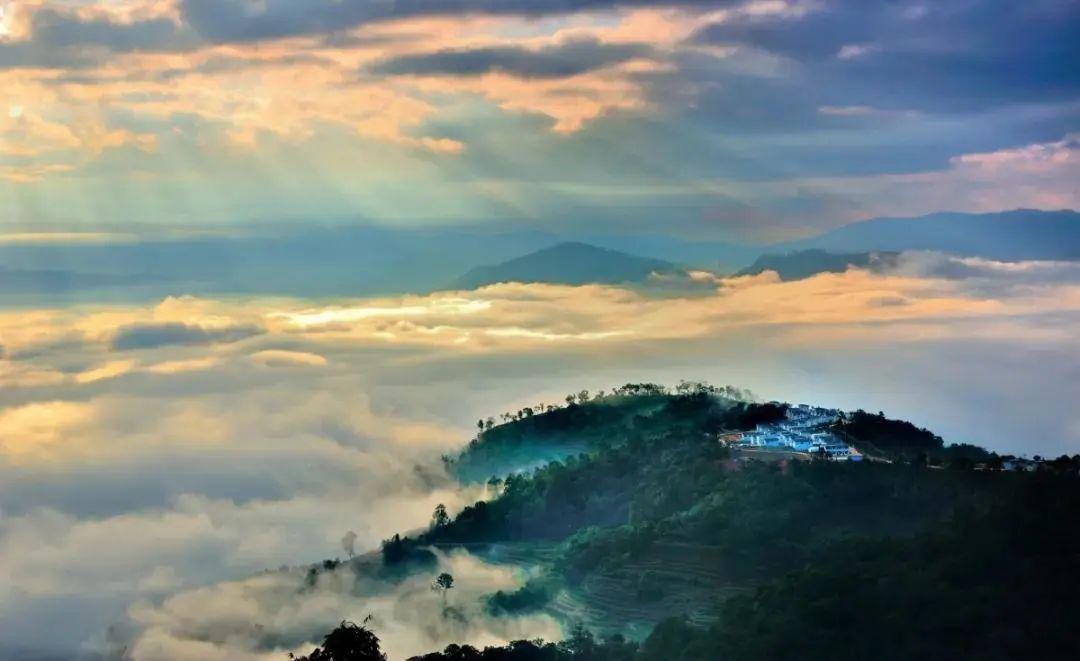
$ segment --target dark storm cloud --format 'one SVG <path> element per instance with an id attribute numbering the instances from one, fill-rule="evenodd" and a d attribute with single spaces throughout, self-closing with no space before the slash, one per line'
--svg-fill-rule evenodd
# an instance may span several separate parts
<path id="1" fill-rule="evenodd" d="M 1005 0 L 945 0 L 933 3 L 877 1 L 834 2 L 797 20 L 776 17 L 715 23 L 702 29 L 693 39 L 698 43 L 747 46 L 789 58 L 802 67 L 800 79 L 811 79 L 841 104 L 858 100 L 880 106 L 948 110 L 969 109 L 995 103 L 1070 99 L 1080 93 L 1080 79 L 1075 62 L 1080 61 L 1080 43 L 1074 38 L 1080 28 L 1080 2 L 1012 2 Z"/>
<path id="2" fill-rule="evenodd" d="M 86 19 L 49 9 L 43 9 L 33 13 L 32 32 L 34 43 L 42 47 L 62 48 L 72 46 L 98 46 L 114 52 L 150 51 L 173 49 L 191 42 L 182 36 L 177 26 L 173 21 L 163 18 L 138 21 L 130 23 L 118 23 L 105 19 Z"/>
<path id="3" fill-rule="evenodd" d="M 236 342 L 262 333 L 262 329 L 249 325 L 210 329 L 181 323 L 153 323 L 151 324 L 136 324 L 120 328 L 112 338 L 111 347 L 119 351 L 154 348 L 175 345 L 199 345 Z"/>
<path id="4" fill-rule="evenodd" d="M 85 18 L 69 13 L 46 8 L 32 12 L 29 41 L 0 42 L 0 68 L 84 68 L 100 63 L 107 53 L 154 52 L 185 50 L 196 46 L 200 40 L 189 31 L 168 19 L 159 18 L 122 23 L 103 18 Z"/>
<path id="5" fill-rule="evenodd" d="M 871 41 L 888 26 L 900 20 L 902 3 L 868 0 L 864 2 L 832 2 L 822 10 L 812 12 L 798 19 L 776 16 L 718 22 L 707 26 L 698 33 L 695 40 L 705 43 L 714 43 L 747 45 L 801 60 L 830 58 L 837 55 L 843 46 Z"/>
<path id="6" fill-rule="evenodd" d="M 534 50 L 510 46 L 445 51 L 403 56 L 376 63 L 371 69 L 374 73 L 396 75 L 408 74 L 421 75 L 475 76 L 493 72 L 502 72 L 524 78 L 554 78 L 569 77 L 650 54 L 653 50 L 645 44 L 605 45 L 593 39 L 582 39 Z"/>
<path id="7" fill-rule="evenodd" d="M 1060 102 L 1080 95 L 1080 79 L 1074 62 L 1080 61 L 1080 3 L 1037 0 L 1021 3 L 1004 0 L 943 0 L 932 3 L 892 0 L 833 1 L 802 15 L 734 15 L 700 30 L 690 44 L 742 45 L 790 59 L 796 68 L 771 90 L 753 92 L 755 97 L 787 98 L 787 103 L 743 104 L 734 117 L 740 130 L 759 120 L 765 125 L 797 121 L 802 129 L 818 124 L 816 105 L 870 105 L 887 108 L 958 112 L 1011 102 Z M 353 40 L 343 31 L 368 22 L 428 15 L 538 15 L 627 7 L 679 5 L 692 8 L 715 9 L 737 4 L 734 0 L 405 0 L 390 2 L 360 0 L 180 0 L 180 25 L 164 17 L 122 23 L 103 18 L 85 18 L 53 9 L 38 9 L 32 16 L 31 41 L 0 44 L 0 67 L 84 67 L 110 52 L 184 50 L 206 43 L 246 42 L 301 34 L 321 34 L 328 43 Z M 403 57 L 376 66 L 383 73 L 428 73 L 465 76 L 499 69 L 526 77 L 553 77 L 583 72 L 633 55 L 586 42 L 559 50 L 532 52 L 511 47 L 444 52 Z M 717 74 L 688 65 L 668 74 L 677 83 L 710 85 Z M 748 87 L 735 90 L 741 100 Z M 778 116 L 781 104 L 790 107 Z"/>

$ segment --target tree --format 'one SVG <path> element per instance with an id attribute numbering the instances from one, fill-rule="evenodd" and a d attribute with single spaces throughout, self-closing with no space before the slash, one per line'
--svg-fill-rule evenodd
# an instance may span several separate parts
<path id="1" fill-rule="evenodd" d="M 384 540 L 382 544 L 382 552 L 384 564 L 391 565 L 401 562 L 406 559 L 408 553 L 405 542 L 402 539 L 399 534 L 395 534 L 390 540 Z"/>
<path id="2" fill-rule="evenodd" d="M 449 523 L 450 519 L 444 504 L 440 503 L 435 508 L 432 515 L 432 528 L 441 528 Z"/>
<path id="3" fill-rule="evenodd" d="M 305 657 L 299 657 L 289 656 L 297 661 L 386 661 L 386 656 L 382 653 L 378 637 L 365 627 L 348 621 L 342 621 L 340 625 L 325 636 L 322 647 L 318 647 Z"/>
<path id="4" fill-rule="evenodd" d="M 433 591 L 440 592 L 445 600 L 448 591 L 454 587 L 454 579 L 451 574 L 444 572 L 437 576 L 433 582 L 431 587 Z"/>
<path id="5" fill-rule="evenodd" d="M 576 623 L 572 629 L 569 637 L 558 646 L 563 650 L 573 656 L 589 657 L 596 654 L 599 647 L 592 633 L 585 628 L 581 623 Z"/>

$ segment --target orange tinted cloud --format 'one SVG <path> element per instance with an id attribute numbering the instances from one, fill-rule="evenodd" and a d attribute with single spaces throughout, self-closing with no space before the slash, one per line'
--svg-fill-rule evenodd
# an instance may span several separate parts
<path id="1" fill-rule="evenodd" d="M 94 410 L 92 406 L 74 402 L 55 401 L 51 402 L 38 402 L 7 409 L 0 409 L 0 456 L 16 462 L 48 457 L 54 453 L 64 451 L 63 446 L 71 442 L 73 436 L 94 419 Z"/>
<path id="2" fill-rule="evenodd" d="M 263 134 L 291 141 L 307 141 L 325 125 L 347 126 L 362 137 L 414 149 L 452 155 L 468 148 L 461 141 L 424 132 L 424 122 L 438 115 L 437 96 L 477 95 L 507 111 L 541 114 L 551 118 L 555 132 L 573 132 L 608 112 L 649 110 L 644 91 L 635 74 L 664 67 L 663 63 L 645 57 L 588 74 L 535 81 L 501 73 L 468 78 L 360 75 L 368 64 L 385 58 L 450 49 L 509 46 L 536 49 L 587 37 L 608 44 L 647 43 L 661 50 L 673 47 L 708 17 L 682 10 L 645 10 L 583 14 L 538 23 L 521 17 L 424 17 L 369 24 L 349 31 L 338 41 L 318 37 L 290 37 L 247 45 L 206 45 L 182 52 L 112 54 L 97 67 L 75 71 L 20 70 L 0 72 L 12 116 L 0 117 L 0 153 L 36 157 L 33 164 L 0 165 L 0 174 L 11 180 L 29 181 L 80 168 L 104 150 L 127 146 L 147 151 L 156 149 L 159 137 L 119 124 L 119 113 L 169 124 L 178 116 L 196 116 L 218 127 L 226 143 L 243 150 L 256 149 Z M 181 21 L 174 2 L 164 0 L 82 4 L 68 9 L 85 20 L 106 19 L 121 24 L 153 18 Z M 26 17 L 47 3 L 26 4 L 17 16 Z M 11 27 L 11 38 L 29 38 Z M 46 152 L 58 153 L 49 162 L 41 161 Z M 9 22 L 26 25 L 26 18 L 9 18 Z"/>

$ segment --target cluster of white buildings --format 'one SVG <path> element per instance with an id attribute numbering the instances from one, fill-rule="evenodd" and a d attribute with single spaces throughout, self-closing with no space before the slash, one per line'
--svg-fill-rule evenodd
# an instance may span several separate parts
<path id="1" fill-rule="evenodd" d="M 813 454 L 823 452 L 832 460 L 861 460 L 862 456 L 858 452 L 835 435 L 829 428 L 838 418 L 841 412 L 837 410 L 800 404 L 788 408 L 787 417 L 784 421 L 768 424 L 759 424 L 754 431 L 743 433 L 735 444 L 746 447 L 780 449 Z"/>

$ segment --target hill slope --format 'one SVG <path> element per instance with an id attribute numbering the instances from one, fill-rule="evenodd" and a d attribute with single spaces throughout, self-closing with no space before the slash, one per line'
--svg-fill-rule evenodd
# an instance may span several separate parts
<path id="1" fill-rule="evenodd" d="M 414 571 L 433 576 L 435 551 L 464 550 L 529 577 L 518 589 L 480 596 L 487 614 L 505 619 L 545 612 L 563 623 L 584 625 L 559 644 L 525 641 L 479 650 L 456 644 L 415 661 L 651 661 L 715 659 L 755 659 L 1075 658 L 1080 645 L 1074 622 L 1080 615 L 1080 583 L 1074 568 L 1080 553 L 1080 536 L 1069 515 L 1080 507 L 1079 457 L 1061 457 L 1029 473 L 996 471 L 992 455 L 971 446 L 946 446 L 939 437 L 912 424 L 858 411 L 837 416 L 830 427 L 861 447 L 874 447 L 891 460 L 839 462 L 758 452 L 724 444 L 740 431 L 802 415 L 779 403 L 748 404 L 740 390 L 683 383 L 673 392 L 655 384 L 628 384 L 609 393 L 569 395 L 566 407 L 542 404 L 502 415 L 507 424 L 480 421 L 480 432 L 457 459 L 445 458 L 450 472 L 468 480 L 489 474 L 487 497 L 451 517 L 445 511 L 416 537 L 397 535 L 383 543 L 382 562 L 363 570 L 404 576 Z M 521 461 L 545 457 L 561 449 L 561 458 L 523 471 Z M 362 571 L 355 560 L 340 568 L 336 562 L 311 571 Z M 462 618 L 460 610 L 444 607 L 443 619 Z M 611 635 L 600 642 L 589 631 Z"/>
<path id="2" fill-rule="evenodd" d="M 1032 475 L 976 470 L 928 430 L 858 411 L 837 422 L 853 440 L 890 448 L 894 462 L 761 461 L 718 444 L 716 432 L 751 428 L 777 407 L 742 404 L 724 393 L 700 389 L 676 393 L 631 386 L 612 396 L 586 400 L 484 432 L 462 457 L 534 443 L 539 431 L 551 428 L 596 436 L 591 452 L 505 479 L 499 497 L 479 502 L 421 536 L 419 545 L 559 543 L 545 579 L 532 581 L 516 593 L 495 595 L 490 603 L 501 611 L 538 609 L 569 615 L 598 632 L 617 633 L 639 626 L 653 631 L 640 647 L 571 641 L 545 658 L 512 647 L 472 657 L 452 650 L 422 659 L 660 659 L 1064 658 L 1080 648 L 1070 620 L 1080 614 L 1076 579 L 1071 569 L 1080 541 L 1064 514 L 1080 503 L 1075 459 L 1064 458 Z M 922 456 L 904 460 L 902 448 L 924 448 Z M 938 456 L 937 470 L 925 467 L 926 454 Z"/>
<path id="3" fill-rule="evenodd" d="M 455 288 L 469 289 L 502 282 L 537 282 L 574 285 L 593 283 L 615 284 L 642 281 L 655 272 L 670 272 L 677 269 L 673 264 L 660 260 L 641 257 L 577 242 L 566 242 L 525 255 L 499 264 L 474 268 L 458 279 L 454 284 Z"/>

